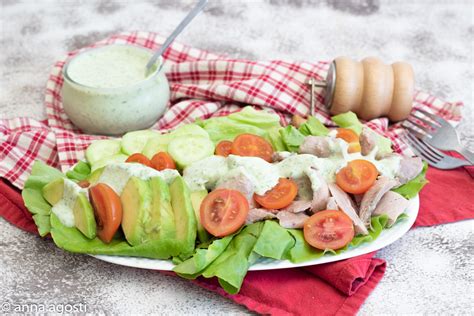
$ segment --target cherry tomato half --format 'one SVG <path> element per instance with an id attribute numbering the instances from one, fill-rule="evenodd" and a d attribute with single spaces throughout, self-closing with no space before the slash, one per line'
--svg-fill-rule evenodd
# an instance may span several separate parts
<path id="1" fill-rule="evenodd" d="M 375 166 L 370 162 L 366 160 L 358 159 L 349 162 L 346 167 L 342 168 L 336 175 L 336 182 L 339 187 L 343 190 L 348 193 L 357 194 L 361 194 L 366 192 L 373 184 L 378 176 L 378 172 Z"/>
<path id="2" fill-rule="evenodd" d="M 159 152 L 153 156 L 151 160 L 151 164 L 153 168 L 160 171 L 166 169 L 176 169 L 176 165 L 174 161 L 170 155 L 168 153 L 164 152 Z"/>
<path id="3" fill-rule="evenodd" d="M 285 207 L 289 205 L 295 198 L 298 192 L 298 188 L 295 182 L 289 179 L 284 178 L 280 178 L 278 184 L 270 190 L 263 195 L 254 194 L 254 199 L 262 206 L 268 209 L 280 209 Z"/>
<path id="4" fill-rule="evenodd" d="M 340 138 L 346 141 L 349 145 L 348 152 L 350 153 L 359 152 L 362 150 L 361 149 L 359 141 L 359 137 L 353 130 L 346 128 L 338 128 L 336 138 Z"/>
<path id="5" fill-rule="evenodd" d="M 233 142 L 224 140 L 224 141 L 219 142 L 216 147 L 215 152 L 216 155 L 227 157 L 228 156 L 231 154 L 232 147 L 232 143 Z"/>
<path id="6" fill-rule="evenodd" d="M 330 249 L 336 250 L 344 247 L 354 238 L 354 227 L 352 221 L 346 214 L 341 211 L 335 210 L 325 210 L 316 213 L 313 215 L 305 222 L 303 230 L 305 240 L 313 247 L 321 250 Z"/>
<path id="7" fill-rule="evenodd" d="M 241 134 L 235 138 L 232 145 L 231 154 L 236 155 L 243 156 L 260 157 L 268 162 L 272 162 L 273 149 L 270 143 L 263 138 L 259 136 L 251 134 Z"/>
<path id="8" fill-rule="evenodd" d="M 135 153 L 133 154 L 127 158 L 126 162 L 131 163 L 139 163 L 144 165 L 148 167 L 150 167 L 152 166 L 150 160 L 144 155 L 140 153 Z"/>
<path id="9" fill-rule="evenodd" d="M 103 242 L 108 243 L 110 242 L 120 226 L 122 218 L 122 207 L 120 198 L 111 187 L 103 183 L 99 183 L 89 189 L 90 197 L 94 212 L 95 217 L 97 224 L 97 235 Z"/>
<path id="10" fill-rule="evenodd" d="M 214 236 L 221 237 L 229 235 L 237 231 L 244 224 L 249 211 L 249 205 L 247 200 L 243 194 L 236 190 L 222 189 L 218 189 L 208 194 L 201 203 L 200 214 L 201 223 L 208 232 Z"/>

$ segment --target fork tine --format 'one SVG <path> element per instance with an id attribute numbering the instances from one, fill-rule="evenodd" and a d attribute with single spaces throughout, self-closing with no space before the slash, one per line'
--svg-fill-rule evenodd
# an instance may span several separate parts
<path id="1" fill-rule="evenodd" d="M 427 134 L 431 132 L 428 128 L 422 125 L 421 125 L 415 121 L 414 121 L 412 117 L 410 117 L 405 121 L 411 123 L 413 126 L 419 129 L 425 133 Z"/>
<path id="2" fill-rule="evenodd" d="M 420 116 L 418 113 L 414 112 L 410 114 L 415 118 L 419 120 L 425 124 L 431 127 L 431 129 L 435 130 L 439 128 L 441 126 L 437 124 L 430 120 L 428 120 L 424 117 Z"/>
<path id="3" fill-rule="evenodd" d="M 402 124 L 403 127 L 411 133 L 415 135 L 415 136 L 420 139 L 424 139 L 429 136 L 428 135 L 424 133 L 422 133 L 416 130 L 409 125 L 408 126 L 407 121 L 404 121 Z M 413 124 L 412 122 L 409 123 Z M 417 125 L 416 127 L 418 127 Z"/>
<path id="4" fill-rule="evenodd" d="M 432 160 L 436 162 L 443 158 L 443 156 L 437 153 L 432 151 L 424 142 L 418 139 L 412 135 L 408 133 L 408 137 L 414 144 L 415 142 L 419 149 L 419 150 L 423 152 L 425 156 L 428 156 L 432 158 Z"/>
<path id="5" fill-rule="evenodd" d="M 445 125 L 449 125 L 451 126 L 449 122 L 442 118 L 426 111 L 427 110 L 420 109 L 416 109 L 416 111 L 421 113 L 435 121 L 443 126 Z"/>
<path id="6" fill-rule="evenodd" d="M 415 153 L 416 154 L 420 157 L 429 162 L 430 165 L 432 165 L 436 163 L 433 158 L 425 154 L 425 153 L 421 148 L 419 144 L 411 138 L 408 136 L 411 135 L 407 133 L 405 139 L 406 140 L 408 144 Z"/>

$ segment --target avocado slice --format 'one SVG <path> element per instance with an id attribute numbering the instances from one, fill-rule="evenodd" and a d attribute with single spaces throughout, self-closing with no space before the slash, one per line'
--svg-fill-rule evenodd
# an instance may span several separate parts
<path id="1" fill-rule="evenodd" d="M 176 236 L 176 230 L 173 210 L 171 206 L 171 198 L 168 186 L 164 180 L 160 177 L 154 177 L 149 180 L 149 184 L 151 189 L 152 198 L 151 217 L 149 222 L 145 224 L 145 231 L 148 233 L 155 231 L 157 227 L 160 240 L 174 239 Z"/>
<path id="2" fill-rule="evenodd" d="M 133 246 L 139 245 L 153 238 L 153 234 L 147 234 L 145 230 L 145 225 L 152 227 L 154 223 L 150 223 L 151 219 L 151 214 L 152 198 L 151 189 L 147 181 L 141 179 L 136 177 L 131 177 L 125 186 L 121 195 L 121 200 L 123 211 L 123 215 L 121 225 L 127 241 Z"/>
<path id="3" fill-rule="evenodd" d="M 43 187 L 42 192 L 43 196 L 48 203 L 54 206 L 57 203 L 62 199 L 64 191 L 64 180 L 63 178 L 59 178 L 55 180 L 54 180 Z"/>
<path id="4" fill-rule="evenodd" d="M 195 248 L 196 232 L 196 220 L 191 200 L 190 192 L 183 178 L 179 176 L 173 180 L 170 186 L 171 204 L 175 216 L 176 230 L 176 239 L 180 246 L 181 250 L 180 256 L 186 256 L 192 254 Z"/>
<path id="5" fill-rule="evenodd" d="M 210 236 L 208 233 L 204 228 L 201 223 L 200 216 L 200 207 L 202 202 L 207 195 L 208 195 L 208 191 L 204 189 L 204 190 L 195 191 L 191 193 L 191 200 L 194 211 L 196 217 L 197 233 L 198 238 L 201 243 L 207 242 L 210 238 Z"/>
<path id="6" fill-rule="evenodd" d="M 87 238 L 92 239 L 96 237 L 96 223 L 93 209 L 88 199 L 84 193 L 80 193 L 77 198 L 75 203 L 73 209 L 75 224 L 76 228 L 82 232 Z"/>

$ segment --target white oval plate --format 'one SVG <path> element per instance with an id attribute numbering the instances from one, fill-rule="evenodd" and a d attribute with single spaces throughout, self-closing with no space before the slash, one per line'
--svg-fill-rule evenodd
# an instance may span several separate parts
<path id="1" fill-rule="evenodd" d="M 417 196 L 410 200 L 406 212 L 409 217 L 398 223 L 391 228 L 383 230 L 379 236 L 375 241 L 368 243 L 364 243 L 355 248 L 349 249 L 341 254 L 335 255 L 328 254 L 320 258 L 313 260 L 295 264 L 287 260 L 277 260 L 266 258 L 262 258 L 249 268 L 250 271 L 279 269 L 290 268 L 314 265 L 337 261 L 354 257 L 369 253 L 380 249 L 386 247 L 400 238 L 411 228 L 415 221 L 419 210 L 419 197 Z M 155 270 L 171 271 L 175 265 L 169 260 L 164 260 L 141 258 L 100 255 L 95 255 L 92 257 L 108 262 L 120 265 L 139 268 Z"/>

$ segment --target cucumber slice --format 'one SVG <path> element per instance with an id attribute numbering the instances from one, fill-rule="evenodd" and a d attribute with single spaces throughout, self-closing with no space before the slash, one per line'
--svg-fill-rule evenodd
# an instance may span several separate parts
<path id="1" fill-rule="evenodd" d="M 176 162 L 180 168 L 184 168 L 194 162 L 214 154 L 214 145 L 212 141 L 208 138 L 200 136 L 194 136 L 188 135 L 174 138 L 168 145 L 168 152 Z"/>
<path id="2" fill-rule="evenodd" d="M 183 136 L 185 135 L 200 136 L 204 137 L 209 138 L 209 135 L 206 130 L 205 130 L 201 127 L 195 124 L 188 124 L 181 126 L 170 133 L 174 137 Z"/>
<path id="3" fill-rule="evenodd" d="M 140 131 L 135 131 L 127 133 L 122 137 L 121 147 L 123 152 L 128 155 L 136 153 L 141 153 L 147 142 L 151 138 L 155 137 L 160 134 L 158 132 L 150 130 L 138 130 Z"/>
<path id="4" fill-rule="evenodd" d="M 148 140 L 142 151 L 142 153 L 150 159 L 157 153 L 162 151 L 167 152 L 168 145 L 171 139 L 171 138 L 170 134 L 161 134 L 148 139 Z"/>
<path id="5" fill-rule="evenodd" d="M 115 155 L 107 157 L 104 158 L 97 161 L 93 164 L 91 164 L 91 172 L 93 172 L 98 169 L 103 167 L 109 164 L 116 163 L 125 162 L 128 157 L 127 155 L 121 154 L 115 154 Z"/>
<path id="6" fill-rule="evenodd" d="M 121 145 L 121 140 L 97 140 L 92 143 L 87 149 L 85 155 L 88 162 L 92 165 L 101 160 L 105 158 L 113 156 L 120 153 Z"/>

